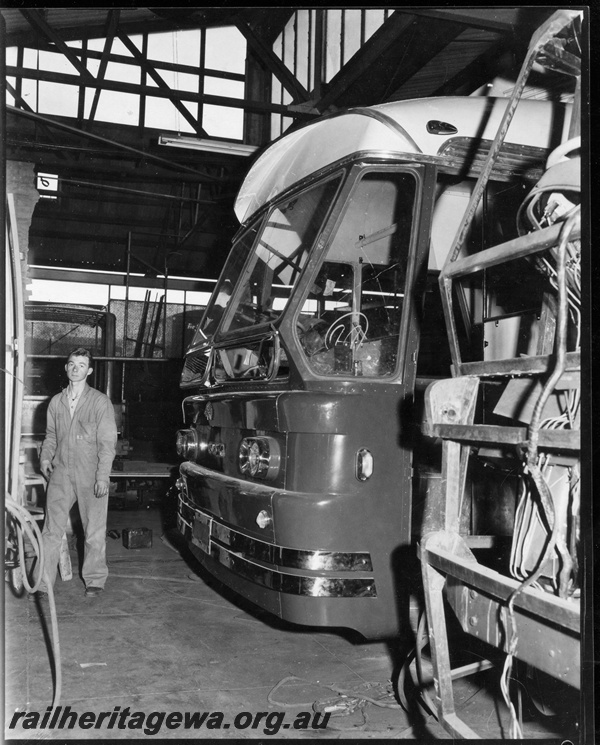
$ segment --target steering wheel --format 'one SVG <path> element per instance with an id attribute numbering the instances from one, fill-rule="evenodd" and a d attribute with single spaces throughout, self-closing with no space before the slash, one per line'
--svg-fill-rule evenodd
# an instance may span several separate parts
<path id="1" fill-rule="evenodd" d="M 329 349 L 339 344 L 348 344 L 353 347 L 360 347 L 366 339 L 369 326 L 368 319 L 364 313 L 357 313 L 350 312 L 341 316 L 330 326 L 325 337 L 325 347 Z M 351 324 L 349 329 L 343 321 L 348 318 L 351 319 Z"/>

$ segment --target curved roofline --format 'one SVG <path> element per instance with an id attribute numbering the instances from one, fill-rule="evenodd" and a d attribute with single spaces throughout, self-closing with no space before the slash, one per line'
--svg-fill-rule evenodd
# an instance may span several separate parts
<path id="1" fill-rule="evenodd" d="M 411 142 L 416 152 L 422 152 L 422 151 L 408 132 L 396 121 L 391 117 L 381 111 L 377 110 L 373 107 L 359 107 L 348 110 L 349 111 L 371 117 L 381 122 L 400 135 L 410 142 Z"/>
<path id="2" fill-rule="evenodd" d="M 278 138 L 254 161 L 242 185 L 235 202 L 235 212 L 240 222 L 244 223 L 262 206 L 297 182 L 330 164 L 360 150 L 401 152 L 435 156 L 450 138 L 494 139 L 509 99 L 482 97 L 438 97 L 395 102 L 369 107 L 352 108 L 322 117 Z M 518 106 L 505 139 L 509 143 L 545 148 L 559 144 L 565 135 L 570 119 L 571 106 L 548 101 L 522 100 Z M 427 122 L 440 120 L 451 125 L 448 131 L 437 132 L 428 129 Z"/>

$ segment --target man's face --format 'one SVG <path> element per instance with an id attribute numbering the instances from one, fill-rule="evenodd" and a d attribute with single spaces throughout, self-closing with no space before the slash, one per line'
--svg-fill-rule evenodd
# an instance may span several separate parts
<path id="1" fill-rule="evenodd" d="M 89 364 L 89 359 L 84 356 L 70 356 L 65 367 L 68 379 L 73 382 L 78 382 L 84 380 L 92 373 L 92 369 Z"/>

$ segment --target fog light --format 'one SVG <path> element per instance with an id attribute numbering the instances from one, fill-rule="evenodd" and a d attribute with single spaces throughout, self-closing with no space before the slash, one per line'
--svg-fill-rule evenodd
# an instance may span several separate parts
<path id="1" fill-rule="evenodd" d="M 264 529 L 268 527 L 272 522 L 272 518 L 270 514 L 265 510 L 261 510 L 258 514 L 256 518 L 256 522 L 260 529 Z"/>
<path id="2" fill-rule="evenodd" d="M 280 458 L 279 445 L 275 439 L 267 437 L 251 437 L 242 439 L 239 450 L 238 459 L 240 469 L 243 474 L 258 478 L 270 480 L 275 478 L 279 472 Z"/>
<path id="3" fill-rule="evenodd" d="M 365 481 L 370 478 L 373 472 L 373 467 L 374 463 L 372 453 L 368 450 L 364 448 L 357 451 L 356 466 L 356 476 L 359 481 Z"/>

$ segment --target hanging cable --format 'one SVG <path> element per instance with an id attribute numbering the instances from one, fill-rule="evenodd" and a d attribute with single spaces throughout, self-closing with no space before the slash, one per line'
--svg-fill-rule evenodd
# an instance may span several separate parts
<path id="1" fill-rule="evenodd" d="M 52 706 L 56 708 L 60 700 L 62 689 L 62 670 L 56 608 L 52 584 L 48 580 L 46 571 L 41 532 L 35 520 L 27 509 L 7 495 L 5 499 L 5 509 L 15 521 L 17 535 L 19 558 L 25 588 L 30 593 L 36 593 L 44 579 L 47 588 L 51 619 L 52 639 L 52 653 L 55 676 Z M 23 535 L 29 540 L 37 561 L 37 579 L 31 584 L 27 575 Z"/>
<path id="2" fill-rule="evenodd" d="M 553 499 L 550 489 L 539 467 L 538 458 L 538 445 L 542 411 L 549 397 L 563 373 L 566 365 L 567 327 L 566 252 L 569 237 L 580 215 L 579 206 L 567 219 L 561 233 L 558 247 L 557 266 L 558 304 L 557 325 L 557 346 L 555 367 L 535 404 L 529 428 L 526 468 L 529 472 L 536 486 L 548 525 L 551 531 L 550 539 L 534 571 L 511 594 L 503 614 L 507 638 L 507 654 L 501 679 L 501 690 L 511 715 L 511 737 L 515 739 L 522 738 L 522 732 L 514 706 L 510 698 L 509 686 L 513 661 L 517 649 L 518 637 L 515 620 L 514 605 L 517 598 L 526 588 L 536 583 L 555 549 L 559 550 L 562 561 L 562 565 L 559 575 L 559 596 L 566 596 L 567 587 L 574 563 L 560 538 L 561 530 L 560 520 L 555 519 Z"/>

